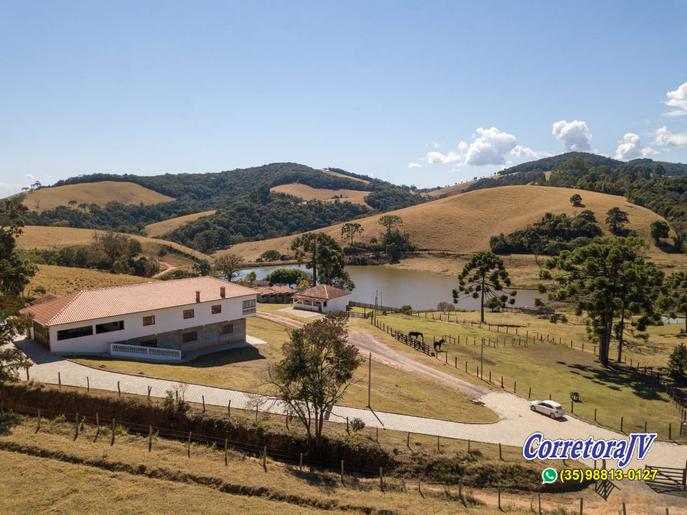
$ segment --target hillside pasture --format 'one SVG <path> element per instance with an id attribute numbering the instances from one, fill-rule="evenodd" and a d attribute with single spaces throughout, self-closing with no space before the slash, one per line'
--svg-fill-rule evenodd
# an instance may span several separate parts
<path id="1" fill-rule="evenodd" d="M 462 193 L 387 213 L 400 216 L 404 222 L 404 227 L 423 256 L 435 256 L 431 259 L 418 259 L 413 264 L 415 269 L 438 271 L 443 269 L 452 274 L 460 267 L 456 265 L 456 259 L 463 262 L 472 252 L 489 249 L 490 237 L 500 233 L 509 234 L 539 220 L 547 213 L 575 215 L 584 209 L 592 210 L 603 229 L 607 232 L 604 222 L 608 209 L 618 207 L 627 212 L 630 222 L 627 226 L 647 241 L 649 255 L 663 268 L 687 267 L 687 257 L 683 254 L 668 254 L 657 248 L 651 240 L 649 227 L 652 221 L 664 219 L 648 209 L 630 203 L 624 197 L 574 189 L 528 185 L 524 186 L 506 186 Z M 232 246 L 231 252 L 242 256 L 248 261 L 255 261 L 264 250 L 275 249 L 284 254 L 290 254 L 290 244 L 297 235 L 259 241 L 245 242 Z M 533 284 L 538 281 L 538 269 L 533 258 L 517 257 L 514 267 L 526 266 L 517 285 Z M 381 215 L 374 215 L 357 220 L 364 228 L 363 238 L 379 236 L 384 229 L 377 222 Z M 341 223 L 319 230 L 333 236 L 340 244 L 345 244 L 341 234 Z M 584 208 L 573 208 L 568 200 L 576 192 L 582 196 Z"/>
<path id="2" fill-rule="evenodd" d="M 358 182 L 365 184 L 369 184 L 369 181 L 361 178 L 351 176 L 338 172 L 331 170 L 324 170 L 324 173 L 328 175 Z"/>
<path id="3" fill-rule="evenodd" d="M 475 181 L 466 181 L 464 182 L 458 183 L 444 187 L 441 187 L 424 193 L 424 195 L 430 198 L 436 199 L 454 195 L 465 192 Z"/>
<path id="4" fill-rule="evenodd" d="M 154 279 L 123 274 L 115 274 L 98 270 L 50 265 L 38 265 L 38 270 L 26 288 L 26 294 L 31 297 L 39 297 L 43 295 L 37 292 L 44 290 L 47 294 L 64 295 L 86 289 L 99 288 L 149 282 Z"/>
<path id="5" fill-rule="evenodd" d="M 199 212 L 172 218 L 158 222 L 146 225 L 145 228 L 146 234 L 150 237 L 159 237 L 172 231 L 188 223 L 203 217 L 212 215 L 216 213 L 216 210 L 209 210 L 207 211 Z"/>
<path id="6" fill-rule="evenodd" d="M 101 234 L 105 232 L 99 230 L 65 227 L 25 226 L 16 246 L 21 250 L 42 249 L 58 249 L 72 246 L 87 245 L 92 243 L 94 234 Z M 141 242 L 144 252 L 154 255 L 163 247 L 173 250 L 192 259 L 210 259 L 207 255 L 178 243 L 131 234 L 126 235 Z"/>
<path id="7" fill-rule="evenodd" d="M 341 201 L 342 202 L 350 202 L 355 204 L 366 205 L 365 198 L 369 193 L 368 191 L 345 189 L 314 188 L 305 184 L 295 183 L 291 183 L 272 187 L 270 191 L 287 194 L 303 199 L 304 201 L 315 200 L 327 202 Z"/>
<path id="8" fill-rule="evenodd" d="M 117 202 L 125 204 L 136 205 L 140 204 L 151 205 L 171 201 L 173 198 L 131 182 L 107 181 L 67 185 L 63 186 L 41 188 L 27 193 L 24 199 L 23 203 L 29 210 L 41 212 L 61 206 L 67 206 L 70 201 L 76 201 L 75 210 L 81 204 L 95 204 L 102 207 L 111 202 Z"/>

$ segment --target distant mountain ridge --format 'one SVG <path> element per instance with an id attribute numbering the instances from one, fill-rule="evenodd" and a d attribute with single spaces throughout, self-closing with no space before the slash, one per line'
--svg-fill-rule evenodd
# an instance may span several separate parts
<path id="1" fill-rule="evenodd" d="M 625 162 L 596 154 L 584 152 L 569 152 L 516 165 L 497 172 L 498 175 L 506 175 L 514 173 L 541 172 L 552 171 L 573 160 L 582 160 L 586 165 L 597 166 L 605 166 L 611 169 L 616 169 L 625 166 L 640 166 L 651 169 L 655 171 L 659 166 L 662 166 L 666 174 L 671 176 L 682 175 L 687 175 L 687 164 L 679 163 L 673 163 L 662 161 L 657 161 L 647 158 L 636 159 Z"/>

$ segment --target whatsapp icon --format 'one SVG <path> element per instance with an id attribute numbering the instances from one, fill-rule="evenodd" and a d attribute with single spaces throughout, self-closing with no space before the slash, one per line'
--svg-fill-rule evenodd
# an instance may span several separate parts
<path id="1" fill-rule="evenodd" d="M 555 483 L 558 478 L 558 474 L 555 468 L 547 467 L 542 472 L 542 483 L 545 484 Z"/>

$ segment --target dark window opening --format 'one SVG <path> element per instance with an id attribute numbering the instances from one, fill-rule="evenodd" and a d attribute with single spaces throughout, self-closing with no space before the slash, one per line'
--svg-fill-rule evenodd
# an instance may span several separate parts
<path id="1" fill-rule="evenodd" d="M 194 318 L 195 314 L 194 313 L 194 309 L 188 309 L 183 311 L 183 318 L 185 319 L 189 319 Z"/>
<path id="2" fill-rule="evenodd" d="M 153 315 L 149 316 L 144 316 L 143 319 L 143 326 L 146 326 L 155 325 L 155 316 Z"/>
<path id="3" fill-rule="evenodd" d="M 96 334 L 100 334 L 110 332 L 124 330 L 124 321 L 116 321 L 114 322 L 110 322 L 96 325 Z"/>
<path id="4" fill-rule="evenodd" d="M 197 333 L 196 331 L 193 331 L 189 332 L 183 333 L 182 338 L 182 342 L 184 343 L 188 343 L 193 342 L 197 340 Z"/>
<path id="5" fill-rule="evenodd" d="M 226 324 L 222 326 L 221 327 L 221 334 L 230 334 L 234 332 L 233 324 Z"/>
<path id="6" fill-rule="evenodd" d="M 63 340 L 76 338 L 93 335 L 93 326 L 85 326 L 76 328 L 60 330 L 57 333 L 57 340 Z"/>
<path id="7" fill-rule="evenodd" d="M 211 313 L 214 314 L 220 314 L 222 311 L 222 306 L 220 305 L 212 305 L 211 308 Z"/>

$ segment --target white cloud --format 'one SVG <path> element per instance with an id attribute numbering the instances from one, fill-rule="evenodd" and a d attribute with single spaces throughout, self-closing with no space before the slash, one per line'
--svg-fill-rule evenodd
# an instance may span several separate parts
<path id="1" fill-rule="evenodd" d="M 648 156 L 656 153 L 656 151 L 650 147 L 642 147 L 640 137 L 635 133 L 626 133 L 620 141 L 615 153 L 614 158 L 620 160 L 629 160 Z"/>
<path id="2" fill-rule="evenodd" d="M 566 151 L 583 151 L 591 149 L 591 144 L 592 135 L 585 121 L 575 120 L 569 122 L 562 120 L 553 124 L 552 128 L 552 132 L 556 139 L 562 142 Z"/>
<path id="3" fill-rule="evenodd" d="M 439 163 L 444 164 L 454 162 L 458 162 L 463 160 L 463 156 L 459 154 L 454 152 L 450 152 L 446 154 L 437 151 L 433 151 L 426 154 L 426 158 L 427 162 L 431 164 L 435 164 Z"/>
<path id="4" fill-rule="evenodd" d="M 668 146 L 672 147 L 683 146 L 687 146 L 687 132 L 679 133 L 674 133 L 668 130 L 666 126 L 663 126 L 656 131 L 655 143 L 660 146 Z"/>
<path id="5" fill-rule="evenodd" d="M 422 168 L 422 165 L 416 162 L 412 162 L 408 163 L 408 168 L 413 169 L 417 169 Z"/>
<path id="6" fill-rule="evenodd" d="M 683 116 L 687 115 L 687 82 L 685 82 L 676 89 L 672 91 L 668 91 L 666 94 L 667 99 L 665 103 L 668 106 L 674 108 L 673 110 L 665 114 L 668 116 Z"/>
<path id="7" fill-rule="evenodd" d="M 546 152 L 539 152 L 532 149 L 528 147 L 520 145 L 516 145 L 510 152 L 513 157 L 523 159 L 538 159 L 551 155 Z"/>

